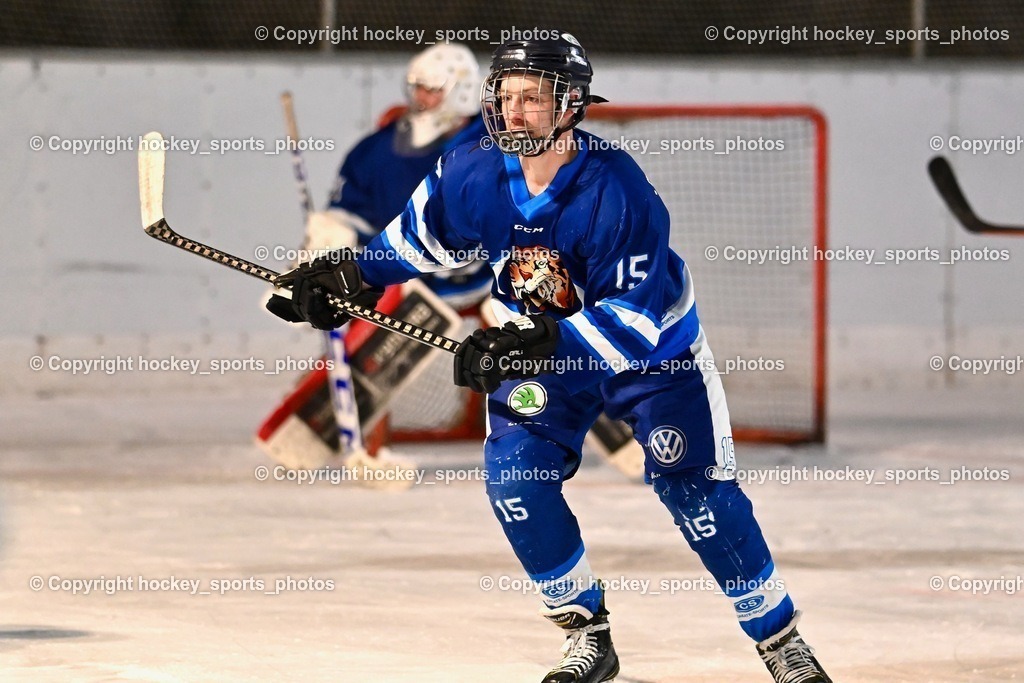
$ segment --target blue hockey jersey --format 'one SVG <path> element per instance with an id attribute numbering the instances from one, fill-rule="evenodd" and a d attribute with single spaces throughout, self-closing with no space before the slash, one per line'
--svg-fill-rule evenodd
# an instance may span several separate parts
<path id="1" fill-rule="evenodd" d="M 370 244 L 358 260 L 367 282 L 379 286 L 455 267 L 479 257 L 487 260 L 493 273 L 492 292 L 502 322 L 526 313 L 543 313 L 559 319 L 560 342 L 554 360 L 566 360 L 562 382 L 577 391 L 626 370 L 637 370 L 639 361 L 659 362 L 683 354 L 697 338 L 699 325 L 690 274 L 683 260 L 669 248 L 669 218 L 667 209 L 641 169 L 628 154 L 583 131 L 573 131 L 580 150 L 572 162 L 560 168 L 550 185 L 536 197 L 529 194 L 518 157 L 508 156 L 488 145 L 464 144 L 445 154 L 414 192 L 401 214 Z"/>

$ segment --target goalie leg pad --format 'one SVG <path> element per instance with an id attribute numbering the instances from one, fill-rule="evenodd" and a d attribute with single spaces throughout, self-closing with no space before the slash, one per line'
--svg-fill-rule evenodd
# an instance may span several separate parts
<path id="1" fill-rule="evenodd" d="M 402 337 L 359 320 L 353 320 L 344 336 L 345 350 L 334 346 L 333 355 L 337 358 L 349 357 L 351 373 L 339 374 L 340 365 L 335 364 L 332 378 L 324 367 L 303 376 L 296 387 L 260 426 L 257 436 L 258 445 L 276 461 L 288 467 L 319 467 L 339 461 L 339 435 L 347 441 L 358 435 L 349 418 L 358 413 L 362 435 L 370 434 L 387 412 L 388 403 L 422 371 L 439 350 Z M 416 320 L 422 326 L 440 334 L 448 335 L 461 323 L 458 315 L 420 284 L 412 282 L 399 287 L 388 288 L 378 305 L 380 312 Z M 347 414 L 347 405 L 335 400 L 351 401 L 330 389 L 339 382 L 352 382 L 358 410 Z M 339 413 L 350 417 L 339 419 Z"/>
<path id="2" fill-rule="evenodd" d="M 357 320 L 346 337 L 346 345 L 359 405 L 358 410 L 364 433 L 374 426 L 386 414 L 388 404 L 426 368 L 440 349 L 428 346 L 377 327 L 359 325 Z M 419 282 L 411 281 L 398 288 L 389 288 L 378 306 L 378 310 L 444 336 L 452 334 L 462 324 L 459 315 Z"/>

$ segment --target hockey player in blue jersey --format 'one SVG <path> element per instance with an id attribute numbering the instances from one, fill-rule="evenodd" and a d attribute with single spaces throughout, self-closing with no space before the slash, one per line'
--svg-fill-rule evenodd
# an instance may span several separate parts
<path id="1" fill-rule="evenodd" d="M 368 289 L 454 267 L 474 257 L 487 258 L 494 275 L 492 294 L 503 326 L 477 331 L 461 344 L 455 360 L 455 383 L 488 393 L 487 490 L 495 514 L 525 571 L 543 587 L 543 615 L 566 631 L 563 657 L 543 683 L 589 683 L 614 679 L 619 670 L 601 585 L 591 568 L 577 521 L 562 496 L 562 484 L 579 468 L 582 437 L 601 409 L 629 423 L 645 451 L 647 479 L 686 539 L 731 602 L 740 623 L 777 683 L 831 683 L 796 628 L 799 616 L 776 568 L 748 500 L 737 483 L 729 416 L 721 383 L 695 305 L 693 280 L 683 260 L 668 247 L 669 219 L 665 206 L 631 156 L 576 128 L 595 99 L 589 92 L 592 71 L 585 53 L 573 36 L 564 33 L 552 40 L 508 42 L 497 48 L 480 98 L 491 144 L 463 145 L 448 153 L 415 191 L 404 212 L 357 258 L 342 252 L 287 273 L 279 281 L 294 288 L 289 318 L 331 327 L 345 318 L 326 302 L 325 292 L 364 302 Z"/>

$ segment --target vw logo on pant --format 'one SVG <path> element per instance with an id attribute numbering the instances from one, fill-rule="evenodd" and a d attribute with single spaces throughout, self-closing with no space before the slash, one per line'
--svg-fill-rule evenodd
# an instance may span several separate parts
<path id="1" fill-rule="evenodd" d="M 684 458 L 687 447 L 686 438 L 682 431 L 675 427 L 669 426 L 662 426 L 651 432 L 648 441 L 649 450 L 656 461 L 665 467 L 674 465 Z"/>

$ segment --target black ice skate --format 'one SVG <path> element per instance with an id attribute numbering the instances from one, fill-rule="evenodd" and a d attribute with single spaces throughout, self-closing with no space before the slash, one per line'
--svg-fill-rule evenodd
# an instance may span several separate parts
<path id="1" fill-rule="evenodd" d="M 619 662 L 611 640 L 608 613 L 602 605 L 596 615 L 579 605 L 568 605 L 553 609 L 542 609 L 542 614 L 567 632 L 567 638 L 562 647 L 563 658 L 545 677 L 541 683 L 597 683 L 614 679 L 619 674 Z"/>
<path id="2" fill-rule="evenodd" d="M 790 623 L 777 634 L 757 644 L 757 652 L 773 676 L 776 683 L 833 683 L 814 656 L 812 648 L 804 641 L 796 629 L 801 613 L 796 611 Z"/>

